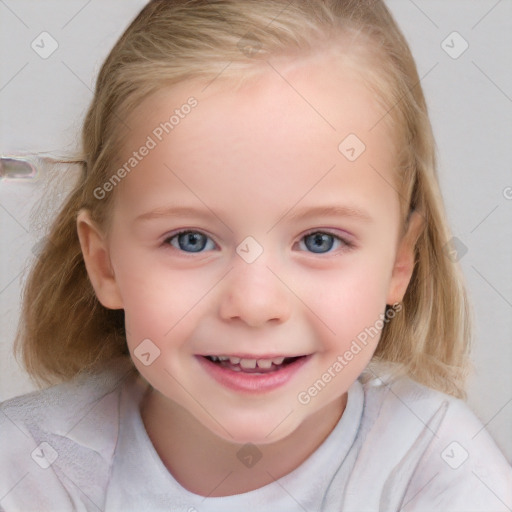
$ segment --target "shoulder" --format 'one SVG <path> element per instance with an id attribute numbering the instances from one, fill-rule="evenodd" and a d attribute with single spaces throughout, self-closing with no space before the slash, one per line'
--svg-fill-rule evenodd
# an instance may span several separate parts
<path id="1" fill-rule="evenodd" d="M 132 373 L 132 368 L 128 361 L 119 359 L 109 366 L 96 371 L 81 374 L 72 380 L 43 390 L 33 392 L 10 399 L 0 404 L 0 421 L 8 425 L 17 426 L 26 433 L 33 435 L 38 432 L 57 433 L 72 432 L 88 415 L 93 414 L 100 404 L 110 396 L 119 392 L 120 385 L 126 377 Z"/>
<path id="2" fill-rule="evenodd" d="M 434 510 L 467 511 L 509 510 L 512 505 L 512 469 L 482 423 L 464 401 L 422 385 L 406 377 L 401 377 L 386 383 L 375 379 L 364 384 L 368 421 L 368 436 L 381 446 L 386 453 L 392 447 L 393 451 L 387 479 L 383 484 L 383 492 L 399 502 L 404 511 Z M 392 494 L 401 486 L 404 490 L 401 496 Z"/>
<path id="3" fill-rule="evenodd" d="M 134 373 L 133 367 L 128 360 L 117 360 L 107 368 L 81 375 L 69 382 L 7 400 L 0 405 L 0 497 L 8 493 L 2 500 L 0 510 L 11 510 L 6 504 L 11 504 L 13 510 L 33 507 L 34 503 L 51 505 L 57 503 L 64 508 L 73 508 L 86 499 L 94 499 L 103 482 L 107 481 L 118 434 L 118 416 L 120 392 L 124 381 Z M 90 498 L 83 497 L 92 494 Z"/>

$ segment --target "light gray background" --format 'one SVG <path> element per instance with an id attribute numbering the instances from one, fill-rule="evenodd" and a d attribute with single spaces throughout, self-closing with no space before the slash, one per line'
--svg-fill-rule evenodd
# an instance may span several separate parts
<path id="1" fill-rule="evenodd" d="M 477 341 L 473 354 L 476 370 L 469 387 L 469 403 L 507 457 L 512 462 L 512 257 L 512 75 L 511 68 L 512 30 L 512 0 L 388 0 L 389 4 L 412 47 L 427 98 L 438 145 L 441 185 L 454 234 L 467 249 L 460 261 L 471 293 L 477 324 Z M 0 0 L 0 154 L 7 155 L 35 153 L 64 154 L 75 147 L 80 124 L 91 97 L 97 71 L 113 44 L 146 1 L 140 0 L 45 0 Z M 44 235 L 45 221 L 30 223 L 30 210 L 42 194 L 46 173 L 43 168 L 39 177 L 29 182 L 0 181 L 0 401 L 35 388 L 12 357 L 12 343 L 19 311 L 22 270 L 31 261 L 33 245 Z M 44 30 L 50 33 L 60 46 L 49 58 L 43 60 L 30 45 Z M 465 39 L 469 48 L 457 58 L 452 57 L 463 47 Z"/>

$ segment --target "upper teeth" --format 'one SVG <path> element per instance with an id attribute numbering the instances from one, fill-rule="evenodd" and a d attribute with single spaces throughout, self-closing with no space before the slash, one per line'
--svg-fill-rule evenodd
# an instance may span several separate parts
<path id="1" fill-rule="evenodd" d="M 238 357 L 222 356 L 210 356 L 213 361 L 224 361 L 229 360 L 233 364 L 239 364 L 242 368 L 249 369 L 253 369 L 257 366 L 260 368 L 267 369 L 271 368 L 272 364 L 279 365 L 284 361 L 285 357 L 279 357 L 272 359 L 242 359 Z"/>

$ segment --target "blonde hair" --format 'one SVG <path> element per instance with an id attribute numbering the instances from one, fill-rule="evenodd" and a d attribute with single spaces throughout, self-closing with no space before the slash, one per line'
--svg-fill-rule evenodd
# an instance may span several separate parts
<path id="1" fill-rule="evenodd" d="M 457 265 L 447 257 L 445 247 L 451 237 L 438 184 L 434 140 L 417 69 L 407 43 L 382 0 L 273 1 L 269 0 L 153 0 L 141 11 L 117 42 L 100 70 L 93 99 L 86 116 L 82 133 L 82 154 L 75 160 L 81 167 L 80 177 L 51 226 L 47 240 L 26 281 L 16 344 L 26 369 L 37 382 L 51 383 L 69 379 L 81 370 L 120 356 L 128 357 L 123 310 L 108 310 L 99 303 L 88 277 L 77 234 L 76 221 L 78 210 L 87 207 L 98 226 L 108 232 L 115 191 L 101 200 L 95 199 L 94 190 L 106 182 L 115 167 L 124 134 L 124 120 L 143 99 L 160 89 L 190 79 L 214 80 L 222 70 L 223 79 L 240 78 L 257 69 L 271 56 L 302 55 L 336 43 L 364 76 L 366 85 L 372 88 L 387 113 L 383 120 L 395 128 L 402 149 L 397 174 L 404 230 L 410 211 L 415 210 L 425 218 L 425 227 L 417 242 L 415 268 L 399 314 L 384 326 L 372 363 L 390 364 L 420 383 L 459 397 L 465 397 L 464 382 L 469 370 L 470 311 L 461 273 Z"/>

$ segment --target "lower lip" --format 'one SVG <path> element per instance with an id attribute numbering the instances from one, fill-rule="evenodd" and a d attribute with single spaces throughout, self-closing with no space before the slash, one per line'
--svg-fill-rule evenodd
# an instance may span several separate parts
<path id="1" fill-rule="evenodd" d="M 261 374 L 238 372 L 223 367 L 213 362 L 202 356 L 196 356 L 204 369 L 211 376 L 218 382 L 224 386 L 235 391 L 251 393 L 262 393 L 271 391 L 285 385 L 310 359 L 312 355 L 308 355 L 299 359 L 294 362 L 283 367 L 282 369 L 267 373 Z"/>

